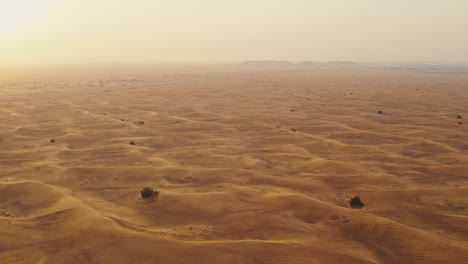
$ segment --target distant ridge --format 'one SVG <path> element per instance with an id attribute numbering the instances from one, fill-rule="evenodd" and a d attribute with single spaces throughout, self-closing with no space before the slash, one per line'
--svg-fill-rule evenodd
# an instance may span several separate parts
<path id="1" fill-rule="evenodd" d="M 274 68 L 299 69 L 363 69 L 368 68 L 367 66 L 357 63 L 349 61 L 331 61 L 327 62 L 305 61 L 295 63 L 288 61 L 263 60 L 252 60 L 250 61 L 246 61 L 240 64 L 240 66 L 254 67 L 263 68 Z"/>
<path id="2" fill-rule="evenodd" d="M 294 63 L 287 61 L 266 60 L 265 60 L 253 60 L 249 61 L 246 61 L 242 63 L 241 62 L 241 66 L 245 66 L 264 67 L 285 67 L 285 66 L 289 67 L 294 65 Z"/>

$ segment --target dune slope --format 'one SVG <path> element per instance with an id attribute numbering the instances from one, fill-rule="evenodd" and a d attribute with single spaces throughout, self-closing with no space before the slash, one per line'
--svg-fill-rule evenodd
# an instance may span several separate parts
<path id="1" fill-rule="evenodd" d="M 461 75 L 437 75 L 397 72 L 362 71 L 266 72 L 216 69 L 146 70 L 123 73 L 120 79 L 108 78 L 109 73 L 96 71 L 86 79 L 64 74 L 47 81 L 25 78 L 0 81 L 0 263 L 305 263 L 468 263 L 468 121 L 468 77 Z M 147 186 L 161 191 L 159 198 L 141 200 L 139 190 Z M 363 209 L 349 209 L 348 200 L 358 194 L 366 204 Z"/>

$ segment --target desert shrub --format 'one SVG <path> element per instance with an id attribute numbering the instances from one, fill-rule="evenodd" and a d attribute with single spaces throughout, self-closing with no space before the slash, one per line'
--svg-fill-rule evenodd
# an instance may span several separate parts
<path id="1" fill-rule="evenodd" d="M 131 141 L 130 140 L 129 145 L 135 145 L 137 144 L 133 141 Z"/>
<path id="2" fill-rule="evenodd" d="M 144 199 L 154 197 L 158 197 L 159 195 L 159 191 L 154 191 L 152 188 L 146 187 L 144 188 L 140 191 L 141 195 L 142 198 Z"/>
<path id="3" fill-rule="evenodd" d="M 377 113 L 379 114 L 383 114 L 383 111 L 379 110 Z"/>
<path id="4" fill-rule="evenodd" d="M 462 119 L 463 118 L 460 114 L 459 116 L 458 114 L 457 119 Z"/>
<path id="5" fill-rule="evenodd" d="M 57 141 L 55 139 L 51 139 L 50 142 L 51 143 L 55 143 Z"/>
<path id="6" fill-rule="evenodd" d="M 354 196 L 356 197 L 351 198 L 349 202 L 351 208 L 354 208 L 359 209 L 365 206 L 364 205 L 364 204 L 359 196 Z"/>

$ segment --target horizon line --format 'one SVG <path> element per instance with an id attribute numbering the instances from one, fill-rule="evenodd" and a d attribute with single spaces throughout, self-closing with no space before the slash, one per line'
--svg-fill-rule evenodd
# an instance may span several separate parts
<path id="1" fill-rule="evenodd" d="M 397 62 L 385 61 L 376 61 L 372 62 L 368 61 L 348 60 L 341 60 L 337 59 L 333 60 L 295 60 L 273 59 L 248 59 L 244 60 L 216 61 L 180 61 L 176 60 L 172 61 L 112 61 L 90 62 L 50 62 L 42 63 L 38 62 L 12 63 L 0 63 L 0 67 L 31 66 L 84 66 L 123 65 L 138 65 L 145 66 L 143 65 L 152 66 L 160 65 L 171 66 L 208 66 L 231 65 L 240 65 L 247 62 L 279 62 L 295 64 L 304 62 L 327 63 L 353 63 L 365 65 L 416 65 L 439 66 L 447 66 L 451 65 L 455 66 L 468 66 L 468 61 L 464 62 L 444 62 L 412 61 L 401 61 Z"/>

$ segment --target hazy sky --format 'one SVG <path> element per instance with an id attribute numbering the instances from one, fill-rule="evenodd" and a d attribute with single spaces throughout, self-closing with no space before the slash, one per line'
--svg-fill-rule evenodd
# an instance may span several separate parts
<path id="1" fill-rule="evenodd" d="M 253 59 L 306 60 L 349 60 L 365 62 L 468 62 L 468 0 L 0 0 L 0 64 L 47 63 L 163 62 L 227 62 Z"/>

